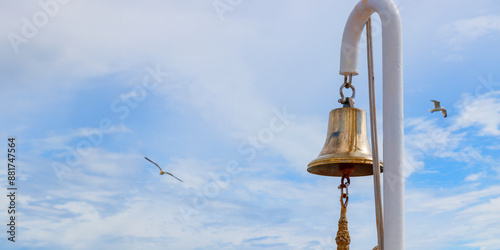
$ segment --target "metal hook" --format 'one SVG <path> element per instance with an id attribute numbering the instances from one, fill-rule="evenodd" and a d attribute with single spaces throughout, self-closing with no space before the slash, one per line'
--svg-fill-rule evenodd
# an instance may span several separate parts
<path id="1" fill-rule="evenodd" d="M 337 101 L 342 104 L 347 104 L 348 100 L 347 101 L 343 93 L 343 88 L 351 88 L 352 90 L 352 94 L 350 98 L 351 99 L 353 100 L 355 97 L 355 89 L 353 85 L 352 84 L 352 75 L 347 76 L 347 74 L 344 78 L 344 82 L 341 86 L 339 90 L 341 98 Z M 354 103 L 353 101 L 352 105 Z"/>

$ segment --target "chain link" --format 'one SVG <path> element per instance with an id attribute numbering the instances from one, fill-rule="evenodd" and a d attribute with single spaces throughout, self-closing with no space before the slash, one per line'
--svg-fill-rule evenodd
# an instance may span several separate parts
<path id="1" fill-rule="evenodd" d="M 355 95 L 355 89 L 353 85 L 352 84 L 352 75 L 346 76 L 348 75 L 344 76 L 344 82 L 341 86 L 339 90 L 341 98 L 341 99 L 337 100 L 342 104 L 346 104 L 347 102 L 347 101 L 343 93 L 343 89 L 346 88 L 346 89 L 351 88 L 352 92 L 351 100 L 352 99 L 354 99 Z"/>
<path id="2" fill-rule="evenodd" d="M 344 174 L 342 177 L 341 181 L 341 185 L 337 188 L 341 190 L 341 197 L 340 197 L 342 205 L 345 209 L 347 207 L 349 198 L 348 189 L 349 184 L 350 186 L 350 178 L 348 174 Z"/>

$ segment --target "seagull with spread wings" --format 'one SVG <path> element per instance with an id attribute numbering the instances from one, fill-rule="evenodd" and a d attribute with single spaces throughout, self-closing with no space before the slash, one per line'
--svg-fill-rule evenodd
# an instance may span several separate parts
<path id="1" fill-rule="evenodd" d="M 182 182 L 184 182 L 172 174 L 168 172 L 163 171 L 160 166 L 146 157 L 144 157 L 144 158 L 152 163 L 157 166 L 160 170 L 160 175 L 162 175 L 166 173 L 167 174 L 173 177 Z"/>
<path id="2" fill-rule="evenodd" d="M 447 116 L 447 112 L 445 108 L 440 106 L 440 102 L 438 101 L 432 100 L 430 101 L 434 103 L 434 109 L 432 109 L 428 110 L 432 113 L 436 111 L 440 111 L 443 115 L 445 119 Z"/>

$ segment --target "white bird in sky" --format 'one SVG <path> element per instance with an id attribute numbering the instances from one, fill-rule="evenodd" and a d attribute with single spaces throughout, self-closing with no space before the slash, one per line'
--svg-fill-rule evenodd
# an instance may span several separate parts
<path id="1" fill-rule="evenodd" d="M 432 109 L 428 110 L 432 113 L 436 111 L 441 111 L 441 112 L 446 119 L 447 115 L 447 112 L 445 108 L 440 106 L 440 102 L 439 101 L 431 100 L 434 104 L 434 109 Z"/>
<path id="2" fill-rule="evenodd" d="M 157 166 L 160 170 L 160 175 L 162 175 L 166 173 L 167 174 L 173 177 L 182 182 L 184 182 L 172 174 L 168 172 L 163 171 L 160 166 L 146 157 L 144 157 L 144 158 L 152 163 Z"/>

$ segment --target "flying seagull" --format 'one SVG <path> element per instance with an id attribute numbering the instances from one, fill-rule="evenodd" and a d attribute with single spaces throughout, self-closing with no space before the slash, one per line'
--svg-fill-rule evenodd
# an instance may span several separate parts
<path id="1" fill-rule="evenodd" d="M 163 171 L 160 166 L 146 157 L 144 157 L 144 158 L 152 163 L 157 166 L 160 170 L 160 175 L 162 175 L 166 173 L 167 174 L 173 177 L 182 182 L 184 182 L 172 174 L 168 172 Z"/>
<path id="2" fill-rule="evenodd" d="M 434 109 L 432 109 L 428 110 L 432 113 L 436 111 L 441 111 L 441 112 L 446 119 L 447 115 L 447 112 L 445 108 L 440 106 L 440 102 L 439 101 L 431 100 L 434 104 Z"/>

